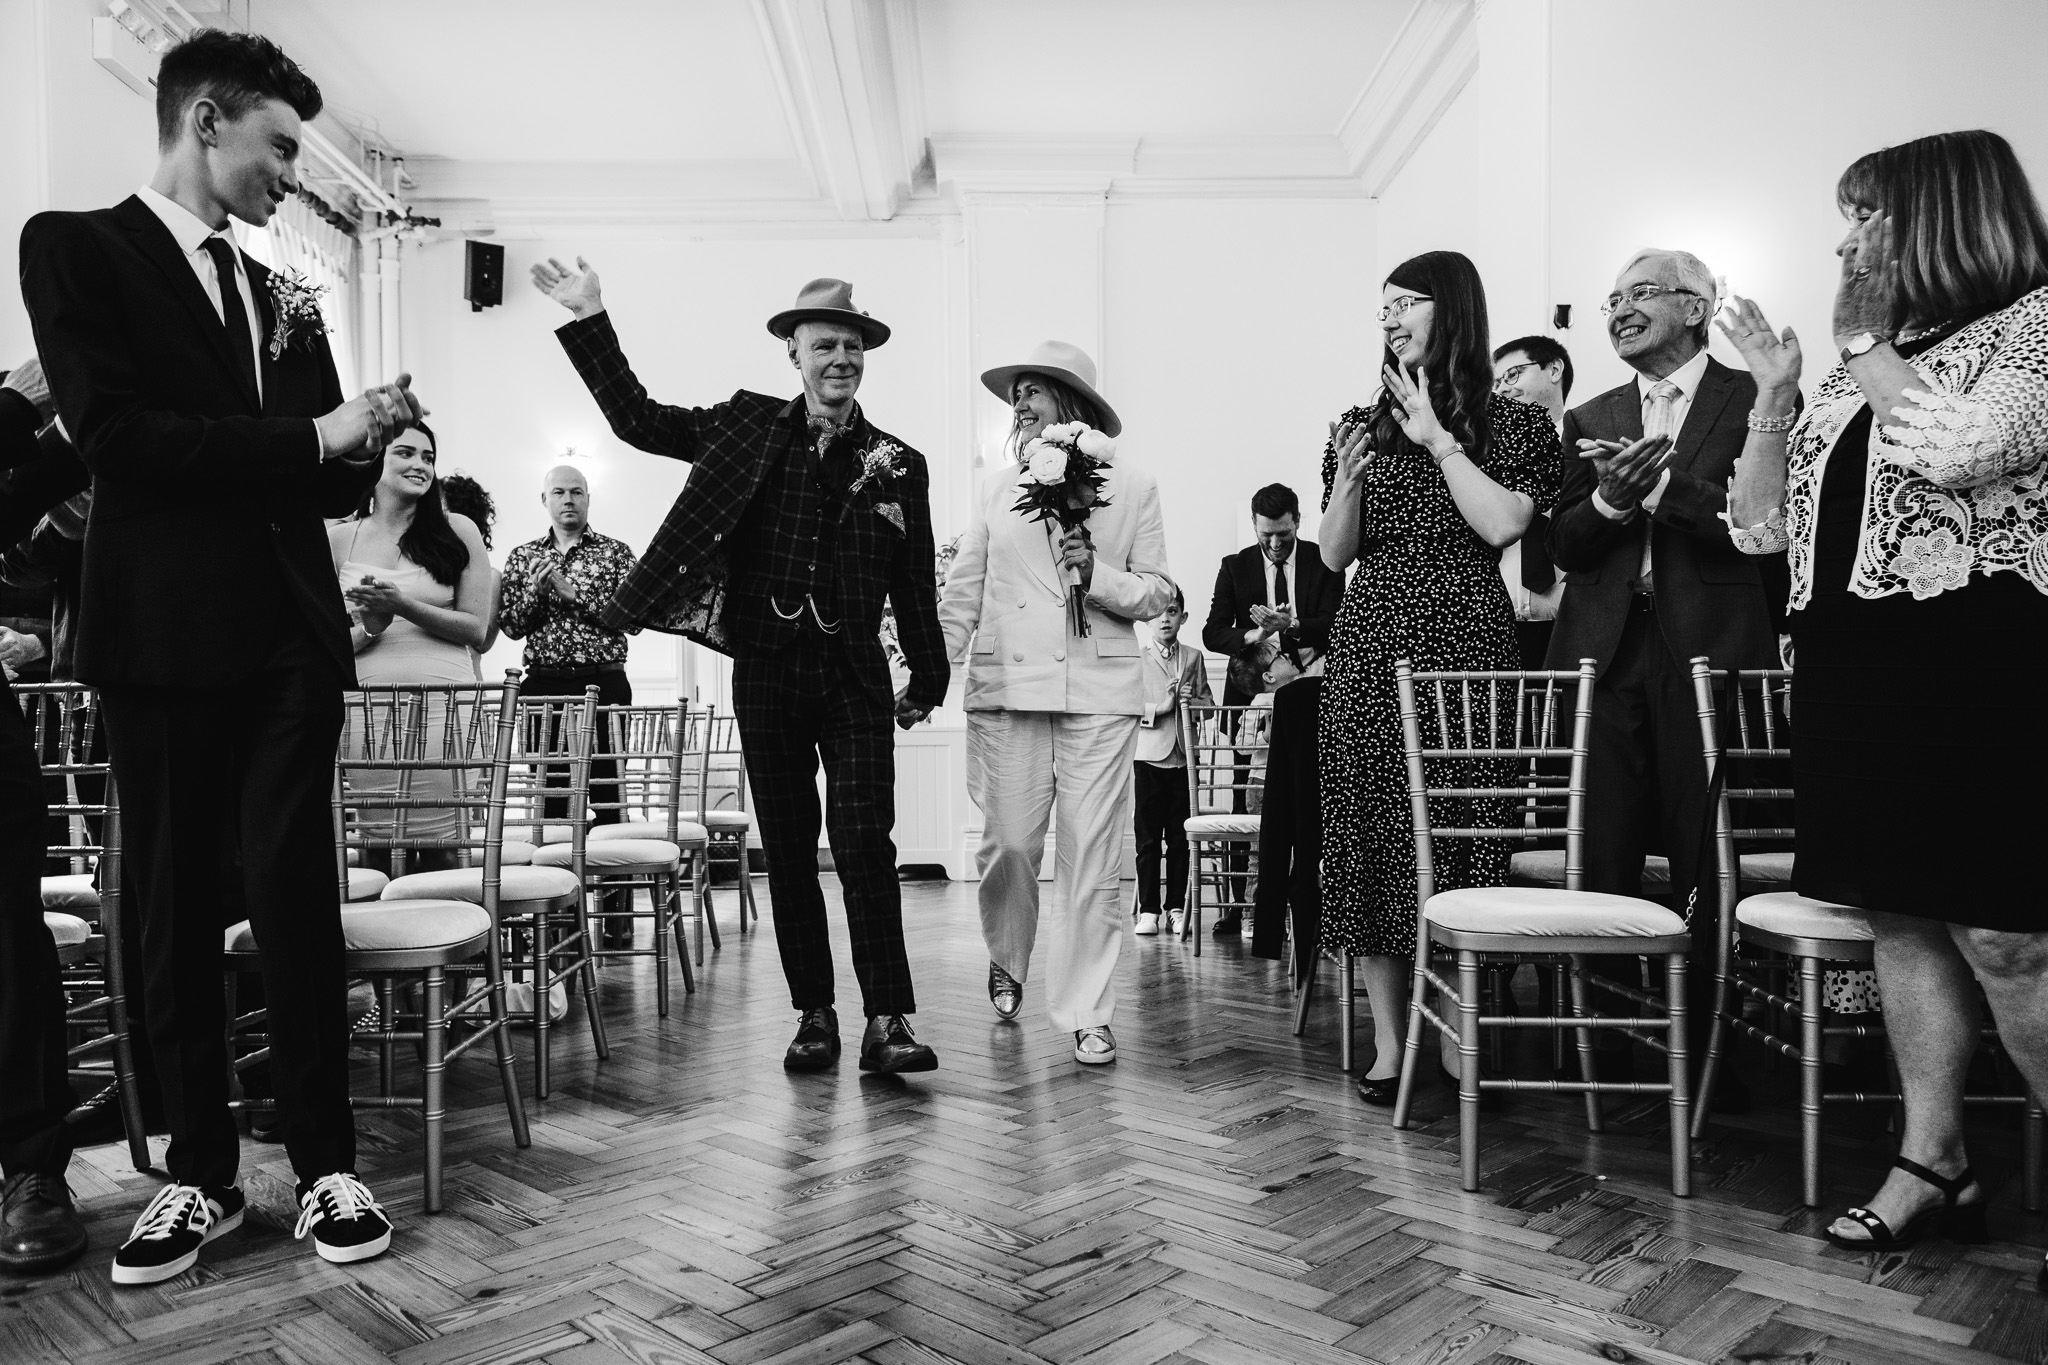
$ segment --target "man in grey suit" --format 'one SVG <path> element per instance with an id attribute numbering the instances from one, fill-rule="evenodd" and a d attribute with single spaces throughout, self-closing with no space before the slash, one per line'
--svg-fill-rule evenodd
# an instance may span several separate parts
<path id="1" fill-rule="evenodd" d="M 1585 857 L 1587 890 L 1638 896 L 1645 854 L 1660 851 L 1670 860 L 1674 908 L 1681 911 L 1702 870 L 1698 857 L 1707 781 L 1690 678 L 1690 659 L 1705 654 L 1719 669 L 1775 666 L 1775 639 L 1760 559 L 1736 552 L 1721 517 L 1734 461 L 1744 445 L 1757 387 L 1749 375 L 1710 359 L 1706 346 L 1716 301 L 1715 278 L 1699 259 L 1683 251 L 1642 250 L 1623 267 L 1605 304 L 1609 338 L 1636 377 L 1566 413 L 1562 432 L 1567 461 L 1548 546 L 1567 583 L 1546 662 L 1555 669 L 1592 657 L 1599 669 L 1589 761 Z M 1711 899 L 1692 917 L 1691 1008 L 1696 1032 L 1708 1023 L 1716 933 Z"/>

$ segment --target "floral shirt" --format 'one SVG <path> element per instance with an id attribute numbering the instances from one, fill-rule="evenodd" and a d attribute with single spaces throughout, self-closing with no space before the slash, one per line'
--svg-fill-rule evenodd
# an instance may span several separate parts
<path id="1" fill-rule="evenodd" d="M 637 562 L 632 550 L 622 542 L 587 529 L 565 556 L 559 549 L 552 532 L 512 549 L 502 577 L 498 624 L 505 637 L 525 640 L 524 665 L 527 670 L 553 670 L 624 661 L 628 655 L 625 633 L 600 624 L 602 609 Z M 567 603 L 548 586 L 548 577 L 554 569 L 562 570 L 576 589 L 578 601 Z"/>

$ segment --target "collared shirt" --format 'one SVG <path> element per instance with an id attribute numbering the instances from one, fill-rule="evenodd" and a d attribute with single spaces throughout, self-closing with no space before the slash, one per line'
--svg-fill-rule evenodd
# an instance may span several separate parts
<path id="1" fill-rule="evenodd" d="M 227 242 L 234 262 L 236 282 L 247 321 L 259 402 L 262 396 L 263 372 L 261 357 L 263 326 L 254 301 L 254 295 L 243 256 L 227 228 L 216 231 L 177 202 L 146 185 L 137 191 L 138 197 L 161 220 L 172 235 L 219 318 L 225 323 L 221 289 L 214 257 L 203 246 L 209 238 L 217 237 Z"/>
<path id="2" fill-rule="evenodd" d="M 515 547 L 508 557 L 502 580 L 499 623 L 505 637 L 525 640 L 523 663 L 528 670 L 549 670 L 625 661 L 627 654 L 626 634 L 600 624 L 600 612 L 637 561 L 632 551 L 622 542 L 586 529 L 565 555 L 560 549 L 552 529 L 542 537 Z M 547 585 L 549 574 L 559 568 L 576 588 L 577 602 L 566 602 Z"/>
<path id="3" fill-rule="evenodd" d="M 1265 605 L 1270 608 L 1277 605 L 1275 587 L 1277 577 L 1284 572 L 1287 586 L 1287 604 L 1299 620 L 1300 609 L 1295 568 L 1299 541 L 1290 547 L 1287 557 L 1277 564 L 1262 551 L 1261 557 L 1265 582 Z M 1246 643 L 1253 643 L 1265 637 L 1264 630 L 1254 625 L 1246 631 L 1244 637 Z"/>

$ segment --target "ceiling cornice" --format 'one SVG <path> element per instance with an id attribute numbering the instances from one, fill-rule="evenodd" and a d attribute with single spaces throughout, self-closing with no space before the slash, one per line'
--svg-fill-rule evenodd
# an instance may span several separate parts
<path id="1" fill-rule="evenodd" d="M 1380 196 L 1478 68 L 1479 52 L 1475 0 L 1417 0 L 1391 45 L 1369 77 L 1336 133 L 1351 161 L 1351 172 L 1374 199 Z"/>

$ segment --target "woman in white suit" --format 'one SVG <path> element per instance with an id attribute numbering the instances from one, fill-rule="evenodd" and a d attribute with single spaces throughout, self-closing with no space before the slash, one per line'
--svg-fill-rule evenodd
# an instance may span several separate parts
<path id="1" fill-rule="evenodd" d="M 1019 466 L 1013 462 L 992 475 L 948 575 L 939 611 L 950 658 L 967 657 L 968 781 L 985 823 L 978 859 L 980 912 L 990 959 L 989 993 L 998 1015 L 1013 1019 L 1019 1011 L 1038 921 L 1038 875 L 1049 817 L 1056 809 L 1056 895 L 1046 967 L 1047 1010 L 1053 1027 L 1074 1033 L 1076 1061 L 1096 1065 L 1115 1061 L 1113 972 L 1128 926 L 1120 890 L 1122 837 L 1132 824 L 1132 756 L 1144 700 L 1141 649 L 1132 622 L 1158 616 L 1172 600 L 1157 484 L 1151 475 L 1112 457 L 1097 506 L 1083 531 L 1065 532 L 1017 513 Z M 1025 362 L 989 370 L 982 382 L 1013 408 L 1012 455 L 1050 425 L 1077 421 L 1113 437 L 1122 430 L 1115 412 L 1096 391 L 1094 362 L 1075 345 L 1046 341 Z M 1077 570 L 1085 590 L 1089 635 L 1073 636 L 1068 625 L 1066 568 Z"/>

